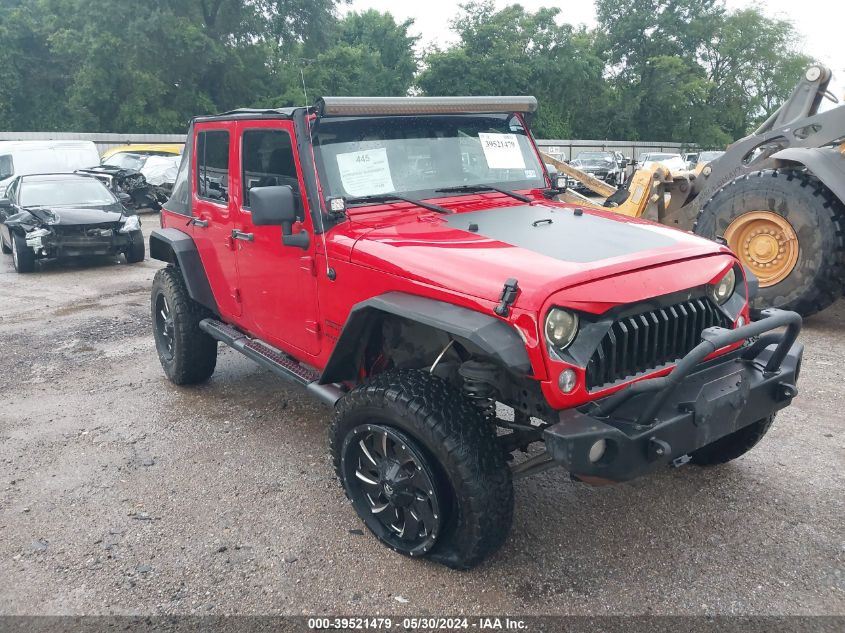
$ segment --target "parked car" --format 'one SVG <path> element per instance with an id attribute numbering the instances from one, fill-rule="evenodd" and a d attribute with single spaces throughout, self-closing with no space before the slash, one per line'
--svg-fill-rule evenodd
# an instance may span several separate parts
<path id="1" fill-rule="evenodd" d="M 129 198 L 124 199 L 124 205 L 129 209 L 137 211 L 147 209 L 155 211 L 160 210 L 162 203 L 169 197 L 172 187 L 173 181 L 156 185 L 148 182 L 144 174 L 140 171 L 105 164 L 78 170 L 74 173 L 96 177 L 104 184 L 118 197 L 125 193 Z M 167 158 L 163 160 L 171 160 Z M 176 167 L 172 171 L 176 171 Z"/>
<path id="2" fill-rule="evenodd" d="M 696 165 L 709 163 L 719 158 L 726 153 L 723 151 L 705 151 L 700 153 L 697 160 Z"/>
<path id="3" fill-rule="evenodd" d="M 671 171 L 687 171 L 687 165 L 682 156 L 677 153 L 646 153 L 641 156 L 640 163 L 640 168 L 647 168 L 656 163 L 659 163 L 665 166 Z"/>
<path id="4" fill-rule="evenodd" d="M 4 196 L 5 190 L 14 177 L 32 174 L 51 173 L 71 173 L 78 169 L 98 165 L 100 160 L 95 144 L 90 141 L 51 141 L 0 141 L 0 199 Z"/>
<path id="5" fill-rule="evenodd" d="M 591 152 L 580 152 L 570 164 L 600 180 L 617 187 L 623 185 L 626 180 L 626 169 L 627 162 L 620 152 L 589 151 Z M 568 179 L 567 185 L 571 188 L 584 189 L 584 185 L 575 179 Z"/>
<path id="6" fill-rule="evenodd" d="M 682 156 L 688 170 L 694 169 L 698 161 L 699 154 L 696 152 L 691 153 L 686 153 Z"/>
<path id="7" fill-rule="evenodd" d="M 124 254 L 128 264 L 143 261 L 145 255 L 144 240 L 138 216 L 127 212 L 120 200 L 95 177 L 72 174 L 42 174 L 16 177 L 9 185 L 6 198 L 0 199 L 0 243 L 3 253 L 12 254 L 15 270 L 20 273 L 33 272 L 37 259 L 51 258 L 62 259 L 84 256 Z"/>
<path id="8" fill-rule="evenodd" d="M 794 396 L 802 352 L 798 314 L 773 310 L 749 325 L 750 287 L 738 259 L 722 244 L 656 224 L 552 200 L 556 193 L 527 128 L 537 103 L 533 97 L 325 97 L 313 107 L 237 111 L 193 119 L 176 185 L 150 238 L 150 256 L 167 263 L 154 277 L 150 302 L 155 344 L 164 373 L 175 385 L 201 383 L 214 374 L 220 341 L 303 388 L 334 411 L 329 437 L 336 475 L 366 528 L 392 550 L 464 569 L 496 551 L 510 532 L 514 502 L 513 479 L 562 465 L 579 481 L 596 484 L 624 481 L 673 464 L 715 465 L 735 459 L 755 445 Z M 508 461 L 534 445 L 530 457 Z"/>
<path id="9" fill-rule="evenodd" d="M 136 144 L 112 148 L 104 153 L 100 173 L 115 172 L 118 168 L 124 176 L 133 172 L 140 173 L 144 178 L 146 184 L 153 188 L 152 194 L 147 198 L 161 198 L 160 202 L 168 197 L 175 179 L 181 159 L 183 144 Z M 156 202 L 147 206 L 156 210 L 161 207 Z M 142 202 L 137 195 L 133 195 L 133 199 L 139 206 Z M 132 195 L 132 191 L 126 191 Z M 138 191 L 137 185 L 134 190 Z"/>
<path id="10" fill-rule="evenodd" d="M 124 168 L 140 170 L 148 156 L 181 156 L 185 145 L 181 143 L 161 143 L 159 144 L 130 144 L 112 147 L 106 150 L 102 155 L 101 160 L 102 164 L 106 164 Z"/>

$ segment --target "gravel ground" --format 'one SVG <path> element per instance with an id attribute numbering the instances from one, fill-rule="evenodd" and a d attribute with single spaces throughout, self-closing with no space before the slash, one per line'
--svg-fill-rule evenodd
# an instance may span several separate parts
<path id="1" fill-rule="evenodd" d="M 159 262 L 130 265 L 109 260 L 78 266 L 47 265 L 34 275 L 15 275 L 9 256 L 0 259 L 0 391 L 5 396 L 0 412 L 0 613 L 9 614 L 312 614 L 713 614 L 845 614 L 844 464 L 845 301 L 807 321 L 802 339 L 807 348 L 799 396 L 757 448 L 732 464 L 712 469 L 685 467 L 616 487 L 592 488 L 571 482 L 558 470 L 518 482 L 512 538 L 496 556 L 472 572 L 459 572 L 392 554 L 365 533 L 336 483 L 326 455 L 326 409 L 230 349 L 222 349 L 216 375 L 203 387 L 179 388 L 166 381 L 157 360 L 149 326 L 148 289 Z"/>

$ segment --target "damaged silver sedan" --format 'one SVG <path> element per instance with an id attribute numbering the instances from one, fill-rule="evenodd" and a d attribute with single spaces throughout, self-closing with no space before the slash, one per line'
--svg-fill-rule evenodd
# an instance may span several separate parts
<path id="1" fill-rule="evenodd" d="M 97 179 L 93 177 L 73 174 L 42 174 L 21 176 L 12 181 L 6 192 L 6 198 L 0 199 L 0 245 L 4 254 L 12 254 L 15 270 L 20 273 L 34 271 L 38 259 L 64 259 L 85 256 L 124 254 L 128 264 L 143 261 L 145 253 L 144 243 L 139 217 L 128 212 L 122 201 Z"/>

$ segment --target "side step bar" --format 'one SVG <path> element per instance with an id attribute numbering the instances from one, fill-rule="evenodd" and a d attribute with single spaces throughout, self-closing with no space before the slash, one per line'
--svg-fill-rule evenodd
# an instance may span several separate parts
<path id="1" fill-rule="evenodd" d="M 313 370 L 301 364 L 291 356 L 257 339 L 251 338 L 230 325 L 207 317 L 199 323 L 201 329 L 215 339 L 242 353 L 254 361 L 278 375 L 306 388 L 313 396 L 332 408 L 345 393 L 335 384 L 323 385 L 318 383 L 319 375 Z"/>

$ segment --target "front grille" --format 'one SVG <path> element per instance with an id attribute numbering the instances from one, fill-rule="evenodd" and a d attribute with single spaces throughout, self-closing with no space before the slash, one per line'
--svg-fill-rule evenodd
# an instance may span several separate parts
<path id="1" fill-rule="evenodd" d="M 586 370 L 586 385 L 589 390 L 609 385 L 638 375 L 677 361 L 700 343 L 702 330 L 712 326 L 730 327 L 729 319 L 708 299 L 701 297 L 654 310 L 620 318 L 613 323 L 590 358 Z"/>
<path id="2" fill-rule="evenodd" d="M 69 225 L 53 225 L 53 229 L 56 234 L 63 237 L 93 237 L 100 236 L 101 231 L 110 231 L 117 232 L 120 227 L 120 222 L 110 222 L 106 223 L 87 224 Z"/>

